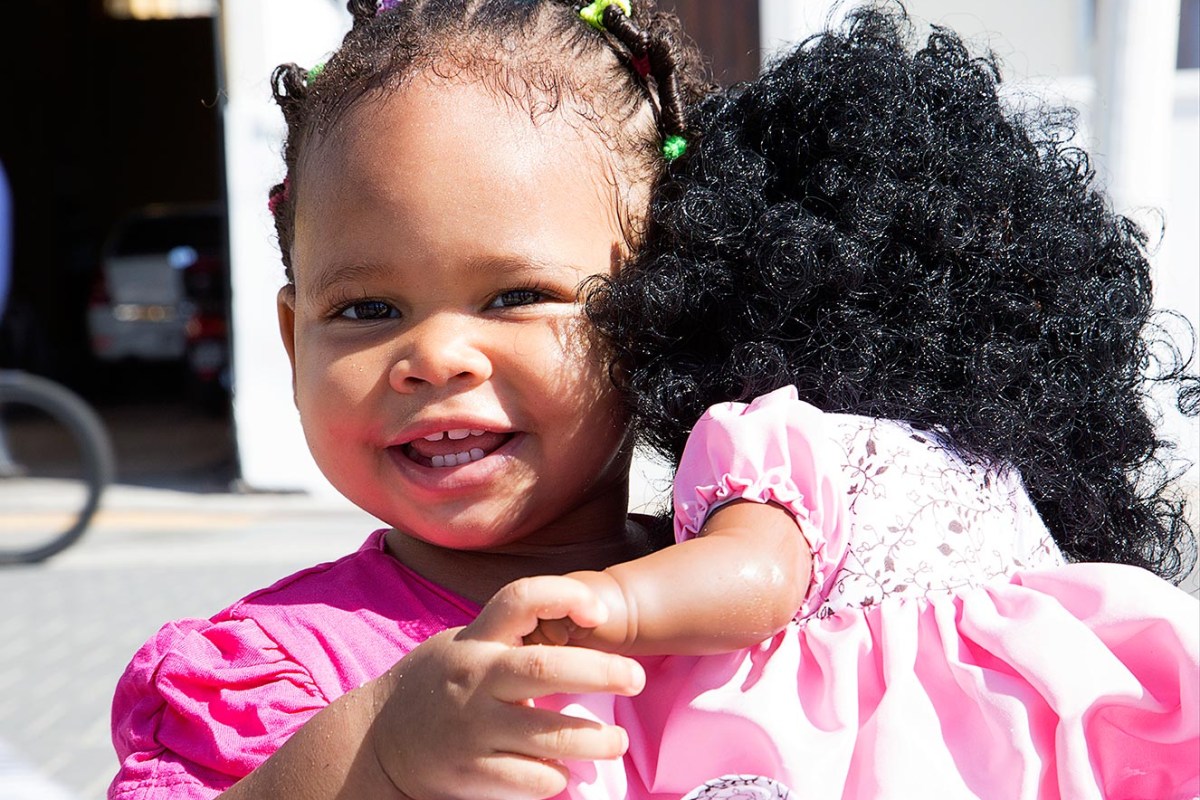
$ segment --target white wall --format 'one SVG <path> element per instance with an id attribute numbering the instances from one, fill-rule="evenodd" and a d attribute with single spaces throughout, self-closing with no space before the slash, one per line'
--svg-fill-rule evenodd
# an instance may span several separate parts
<path id="1" fill-rule="evenodd" d="M 906 0 L 906 7 L 914 18 L 954 29 L 975 52 L 993 51 L 1001 60 L 1010 79 L 1019 80 L 1040 76 L 1062 76 L 1089 72 L 1090 0 L 1007 0 L 1001 4 L 993 0 Z"/>
<path id="2" fill-rule="evenodd" d="M 1176 72 L 1168 149 L 1167 199 L 1162 205 L 1163 220 L 1166 228 L 1156 260 L 1155 286 L 1159 304 L 1177 311 L 1190 321 L 1193 331 L 1200 335 L 1200 69 Z M 1200 419 L 1184 417 L 1164 402 L 1164 430 L 1180 443 L 1180 454 L 1194 462 L 1182 490 L 1190 496 L 1192 526 L 1200 535 L 1200 428 Z M 1194 593 L 1200 589 L 1200 571 L 1193 576 Z M 1194 363 L 1193 370 L 1200 368 L 1200 364 Z"/>
<path id="3" fill-rule="evenodd" d="M 931 22 L 953 28 L 979 53 L 992 49 L 1006 64 L 1013 76 L 1065 74 L 1087 71 L 1088 49 L 1086 44 L 1091 0 L 1007 0 L 1003 4 L 991 0 L 906 0 L 905 7 L 923 35 Z M 760 41 L 764 52 L 768 54 L 824 29 L 829 21 L 837 22 L 856 4 L 847 0 L 760 0 Z M 1026 21 L 1021 24 L 1011 24 L 1013 20 Z"/>

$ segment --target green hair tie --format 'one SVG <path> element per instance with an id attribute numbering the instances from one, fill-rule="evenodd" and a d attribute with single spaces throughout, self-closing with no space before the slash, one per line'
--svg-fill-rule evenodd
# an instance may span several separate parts
<path id="1" fill-rule="evenodd" d="M 594 0 L 590 4 L 580 9 L 579 16 L 596 30 L 605 31 L 603 15 L 606 8 L 611 5 L 616 5 L 628 18 L 633 14 L 629 0 Z"/>
<path id="2" fill-rule="evenodd" d="M 325 62 L 319 62 L 307 71 L 306 76 L 306 83 L 311 84 L 322 74 L 325 68 Z"/>
<path id="3" fill-rule="evenodd" d="M 682 135 L 670 135 L 663 141 L 662 152 L 664 157 L 668 162 L 672 162 L 684 154 L 687 148 L 687 141 Z"/>

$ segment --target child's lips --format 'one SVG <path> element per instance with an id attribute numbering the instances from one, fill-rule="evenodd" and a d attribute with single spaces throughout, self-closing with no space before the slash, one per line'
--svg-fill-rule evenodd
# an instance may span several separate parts
<path id="1" fill-rule="evenodd" d="M 509 441 L 515 434 L 490 431 L 462 429 L 449 431 L 447 435 L 434 435 L 415 439 L 399 446 L 405 456 L 414 462 L 426 467 L 445 468 L 459 466 L 481 460 L 497 450 Z"/>

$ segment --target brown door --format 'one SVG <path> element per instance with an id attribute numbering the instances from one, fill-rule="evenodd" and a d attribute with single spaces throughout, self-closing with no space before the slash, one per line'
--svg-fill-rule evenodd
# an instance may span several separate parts
<path id="1" fill-rule="evenodd" d="M 722 86 L 754 78 L 760 69 L 759 20 L 758 0 L 660 0 L 660 6 L 667 10 L 674 9 L 682 21 L 684 29 L 710 60 L 713 76 Z"/>

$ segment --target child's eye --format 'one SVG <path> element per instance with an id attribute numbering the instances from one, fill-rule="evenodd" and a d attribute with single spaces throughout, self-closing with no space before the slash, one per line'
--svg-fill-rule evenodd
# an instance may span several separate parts
<path id="1" fill-rule="evenodd" d="M 338 317 L 357 320 L 376 320 L 396 318 L 400 315 L 397 310 L 386 302 L 375 300 L 365 300 L 352 303 L 338 312 Z"/>
<path id="2" fill-rule="evenodd" d="M 488 308 L 503 308 L 530 305 L 546 299 L 546 295 L 542 292 L 535 289 L 516 289 L 503 292 L 490 302 Z"/>

